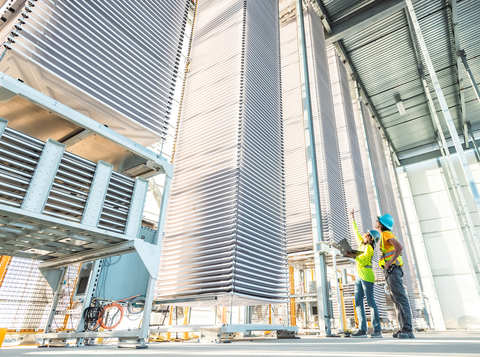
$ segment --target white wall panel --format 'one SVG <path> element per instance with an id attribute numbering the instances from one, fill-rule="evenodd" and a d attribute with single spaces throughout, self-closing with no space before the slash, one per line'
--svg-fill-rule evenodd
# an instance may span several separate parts
<path id="1" fill-rule="evenodd" d="M 415 204 L 416 212 L 423 236 L 426 257 L 419 259 L 419 264 L 425 265 L 425 261 L 429 264 L 433 276 L 435 292 L 428 276 L 422 274 L 426 294 L 431 302 L 437 299 L 441 308 L 441 314 L 447 328 L 453 329 L 480 326 L 480 312 L 478 308 L 480 300 L 474 284 L 470 260 L 464 245 L 464 236 L 462 224 L 455 208 L 451 189 L 449 189 L 436 161 L 434 160 L 407 167 L 408 180 Z M 478 214 L 468 191 L 464 191 L 473 219 Z M 473 170 L 478 172 L 478 166 L 472 152 L 468 152 L 467 157 Z M 463 190 L 468 190 L 465 179 L 459 175 L 460 182 Z M 461 172 L 456 156 L 452 156 L 457 172 Z M 407 211 L 411 221 L 415 219 L 413 210 L 411 208 Z M 421 251 L 423 247 L 416 241 L 416 252 Z M 430 304 L 433 312 L 436 308 Z M 407 196 L 403 199 L 412 199 Z M 441 319 L 437 317 L 437 321 Z"/>

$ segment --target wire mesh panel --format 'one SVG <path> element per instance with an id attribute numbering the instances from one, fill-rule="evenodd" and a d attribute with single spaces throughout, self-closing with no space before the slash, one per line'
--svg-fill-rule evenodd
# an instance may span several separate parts
<path id="1" fill-rule="evenodd" d="M 124 115 L 115 129 L 125 130 L 128 120 L 132 120 L 159 137 L 165 137 L 169 121 L 188 12 L 189 0 L 131 1 L 63 1 L 43 0 L 39 1 L 23 1 L 25 7 L 18 10 L 1 31 L 6 47 L 12 49 L 7 56 L 13 59 L 10 66 L 2 69 L 15 77 L 20 77 L 34 88 L 40 84 L 31 81 L 27 69 L 36 73 L 41 72 L 40 81 L 48 77 L 47 86 L 64 88 L 69 92 L 79 91 L 103 103 L 109 108 Z M 18 64 L 26 70 L 17 70 Z"/>
<path id="2" fill-rule="evenodd" d="M 39 261 L 28 259 L 13 257 L 7 267 L 6 273 L 0 288 L 0 326 L 8 329 L 21 331 L 26 330 L 36 330 L 43 329 L 47 319 L 53 299 L 54 293 L 38 269 Z M 77 277 L 78 269 L 78 264 L 68 268 L 61 294 L 56 316 L 53 325 L 54 329 L 66 328 L 71 329 L 75 328 L 78 321 L 78 315 L 71 319 L 65 320 L 67 310 L 72 307 L 70 301 Z M 66 327 L 63 323 L 67 323 Z"/>
<path id="3" fill-rule="evenodd" d="M 203 1 L 198 3 L 191 53 L 191 62 L 186 81 L 182 113 L 180 118 L 174 163 L 176 167 L 172 185 L 167 222 L 156 294 L 158 299 L 205 295 L 217 297 L 204 304 L 217 305 L 229 305 L 232 297 L 235 305 L 260 303 L 266 299 L 282 299 L 286 294 L 286 265 L 284 193 L 278 19 L 278 2 L 274 0 L 235 0 L 231 1 Z"/>
<path id="4" fill-rule="evenodd" d="M 308 7 L 304 15 L 311 90 L 315 140 L 315 149 L 319 180 L 323 235 L 325 240 L 338 241 L 348 236 L 349 232 L 337 137 L 330 85 L 328 64 L 322 25 L 312 8 Z M 282 60 L 282 85 L 284 108 L 286 172 L 287 212 L 287 231 L 288 253 L 312 250 L 311 221 L 310 203 L 304 133 L 302 99 L 299 65 L 296 17 L 288 14 L 282 19 L 281 28 Z"/>

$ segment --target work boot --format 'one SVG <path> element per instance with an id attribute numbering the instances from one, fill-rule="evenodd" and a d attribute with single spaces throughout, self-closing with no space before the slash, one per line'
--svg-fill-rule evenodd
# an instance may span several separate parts
<path id="1" fill-rule="evenodd" d="M 401 339 L 413 339 L 415 338 L 412 331 L 407 329 L 403 329 L 403 331 L 398 334 L 398 338 Z"/>
<path id="2" fill-rule="evenodd" d="M 382 332 L 380 331 L 376 331 L 374 332 L 368 337 L 373 338 L 382 338 Z"/>
<path id="3" fill-rule="evenodd" d="M 358 330 L 358 331 L 352 334 L 351 333 L 351 337 L 356 338 L 367 338 L 368 336 L 367 337 L 367 332 L 362 330 Z"/>
<path id="4" fill-rule="evenodd" d="M 401 330 L 398 330 L 394 332 L 392 336 L 394 337 L 392 338 L 398 338 L 398 334 L 402 332 Z"/>

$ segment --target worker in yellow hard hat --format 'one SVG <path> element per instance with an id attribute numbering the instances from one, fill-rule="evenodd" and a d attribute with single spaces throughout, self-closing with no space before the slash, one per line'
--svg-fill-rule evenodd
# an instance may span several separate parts
<path id="1" fill-rule="evenodd" d="M 394 303 L 398 322 L 400 330 L 394 333 L 392 337 L 403 339 L 411 339 L 415 338 L 412 327 L 412 315 L 409 301 L 407 297 L 403 283 L 403 261 L 401 255 L 403 247 L 391 231 L 394 224 L 394 219 L 389 213 L 378 217 L 376 223 L 376 229 L 381 232 L 380 247 L 382 255 L 379 264 L 384 271 L 386 281 L 389 287 L 391 297 Z"/>
<path id="2" fill-rule="evenodd" d="M 351 337 L 358 338 L 367 338 L 367 323 L 364 305 L 364 297 L 366 297 L 367 303 L 370 308 L 373 328 L 374 326 L 374 332 L 369 336 L 372 338 L 382 338 L 380 319 L 379 312 L 374 297 L 374 289 L 375 275 L 372 268 L 372 259 L 374 255 L 375 244 L 380 240 L 380 233 L 375 230 L 371 230 L 361 235 L 356 224 L 354 214 L 354 209 L 351 213 L 354 230 L 358 245 L 358 250 L 364 252 L 358 256 L 352 253 L 346 253 L 346 256 L 356 259 L 356 273 L 354 299 L 355 299 L 355 306 L 357 313 L 359 326 L 359 330 L 351 335 Z"/>

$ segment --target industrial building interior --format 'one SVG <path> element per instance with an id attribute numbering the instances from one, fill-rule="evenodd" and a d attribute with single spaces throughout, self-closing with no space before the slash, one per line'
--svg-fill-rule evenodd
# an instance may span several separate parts
<path id="1" fill-rule="evenodd" d="M 383 355 L 480 356 L 480 115 L 480 21 L 480 0 L 102 0 L 4 0 L 0 2 L 2 48 L 0 54 L 0 352 L 1 356 L 52 355 L 197 355 L 308 356 Z M 368 263 L 360 266 L 373 271 L 372 292 L 378 314 L 366 299 L 357 300 L 360 264 L 353 251 L 365 248 L 355 229 L 373 239 L 379 223 L 381 234 Z M 397 269 L 408 312 L 399 312 L 399 298 L 385 265 L 389 258 Z M 403 249 L 400 257 L 384 247 L 386 231 L 391 231 Z M 356 339 L 366 318 L 368 334 L 377 333 L 376 316 L 380 322 L 382 339 Z M 404 314 L 411 315 L 412 329 L 405 328 Z M 386 215 L 392 218 L 392 226 L 384 224 Z"/>

